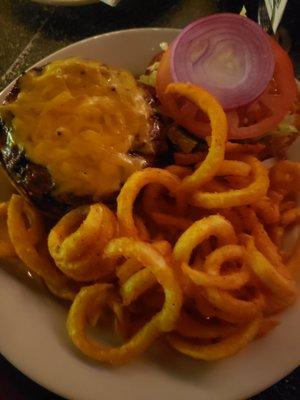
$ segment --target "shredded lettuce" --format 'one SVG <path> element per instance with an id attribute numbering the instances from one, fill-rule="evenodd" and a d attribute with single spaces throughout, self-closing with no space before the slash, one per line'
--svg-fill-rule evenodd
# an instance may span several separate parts
<path id="1" fill-rule="evenodd" d="M 240 15 L 246 17 L 247 17 L 247 11 L 244 5 L 241 11 L 240 10 Z"/>
<path id="2" fill-rule="evenodd" d="M 150 86 L 155 87 L 156 85 L 157 72 L 159 67 L 159 61 L 156 61 L 146 69 L 146 73 L 141 75 L 139 78 L 139 82 Z M 169 46 L 167 42 L 161 42 L 159 46 L 164 53 L 168 50 L 168 46 Z"/>
<path id="3" fill-rule="evenodd" d="M 268 134 L 268 135 L 279 136 L 283 136 L 292 134 L 298 132 L 298 130 L 296 126 L 295 125 L 295 115 L 293 114 L 287 114 L 283 119 L 278 125 L 275 130 L 269 133 Z"/>
<path id="4" fill-rule="evenodd" d="M 139 78 L 139 82 L 140 82 L 147 85 L 154 87 L 156 86 L 157 71 L 153 71 L 152 73 L 148 74 L 142 74 Z"/>
<path id="5" fill-rule="evenodd" d="M 164 52 L 167 51 L 169 46 L 167 42 L 162 42 L 161 44 L 160 42 L 160 47 Z"/>
<path id="6" fill-rule="evenodd" d="M 155 87 L 156 85 L 156 81 L 158 68 L 159 66 L 159 62 L 155 62 L 154 64 L 150 65 L 147 69 L 145 74 L 143 74 L 139 77 L 139 81 L 144 84 Z"/>

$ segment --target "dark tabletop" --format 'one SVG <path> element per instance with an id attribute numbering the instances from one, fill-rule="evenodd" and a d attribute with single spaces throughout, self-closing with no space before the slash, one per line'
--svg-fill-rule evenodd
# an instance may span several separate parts
<path id="1" fill-rule="evenodd" d="M 136 27 L 159 26 L 180 28 L 196 18 L 213 12 L 218 9 L 217 0 L 122 0 L 118 7 L 114 8 L 101 4 L 78 7 L 60 7 L 44 6 L 25 0 L 0 0 L 0 90 L 28 67 L 47 55 L 69 44 L 87 37 L 114 30 Z M 0 356 L 0 400 L 59 400 L 60 398 L 48 392 L 24 376 Z M 290 375 L 271 388 L 251 400 L 300 400 L 300 367 Z M 299 75 L 299 41 L 295 42 L 291 50 L 297 66 L 297 74 Z M 294 19 L 291 25 L 294 30 L 297 23 L 294 22 L 296 17 L 293 13 L 289 18 Z"/>

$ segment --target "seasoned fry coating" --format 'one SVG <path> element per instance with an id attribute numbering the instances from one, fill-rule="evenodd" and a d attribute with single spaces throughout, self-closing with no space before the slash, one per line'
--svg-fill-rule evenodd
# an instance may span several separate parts
<path id="1" fill-rule="evenodd" d="M 207 114 L 210 120 L 212 133 L 211 138 L 211 142 L 207 156 L 203 162 L 192 175 L 185 177 L 182 183 L 182 189 L 189 191 L 199 188 L 215 176 L 221 165 L 224 159 L 225 149 L 225 145 L 227 138 L 227 121 L 225 113 L 219 103 L 206 91 L 198 87 L 188 84 L 178 83 L 176 84 L 170 84 L 167 88 L 166 93 L 170 95 L 179 95 L 183 96 L 192 102 Z"/>
<path id="2" fill-rule="evenodd" d="M 211 236 L 217 236 L 223 244 L 234 244 L 237 242 L 237 238 L 233 228 L 231 224 L 227 220 L 221 216 L 217 215 L 213 215 L 211 216 L 197 221 L 189 228 L 182 234 L 175 245 L 173 252 L 174 258 L 177 262 L 189 262 L 193 249 L 198 245 Z"/>
<path id="3" fill-rule="evenodd" d="M 230 190 L 221 194 L 217 193 L 213 193 L 198 191 L 192 196 L 191 203 L 196 206 L 210 209 L 215 208 L 225 208 L 241 206 L 250 204 L 259 200 L 267 193 L 269 186 L 269 182 L 267 170 L 259 160 L 251 156 L 245 157 L 245 162 L 248 162 L 252 169 L 253 179 L 252 183 L 248 186 L 242 189 Z"/>
<path id="4" fill-rule="evenodd" d="M 271 186 L 273 189 L 284 193 L 289 192 L 300 192 L 300 163 L 293 162 L 286 160 L 277 163 L 271 168 L 270 172 L 270 176 Z"/>
<path id="5" fill-rule="evenodd" d="M 214 361 L 234 355 L 254 339 L 258 333 L 262 319 L 257 318 L 250 322 L 242 329 L 217 343 L 205 345 L 199 345 L 191 343 L 181 338 L 177 335 L 172 334 L 168 336 L 168 341 L 170 345 L 180 352 L 196 359 L 199 359 L 207 361 Z"/>
<path id="6" fill-rule="evenodd" d="M 72 301 L 76 293 L 75 286 L 55 265 L 48 252 L 47 245 L 47 237 L 42 217 L 37 210 L 30 206 L 20 195 L 13 195 L 10 200 L 8 206 L 8 216 L 7 221 L 9 234 L 11 241 L 18 256 L 27 267 L 41 278 L 52 292 L 59 297 Z"/>
<path id="7" fill-rule="evenodd" d="M 8 203 L 0 203 L 0 259 L 20 258 L 23 266 L 37 274 L 54 295 L 72 301 L 67 320 L 67 331 L 75 347 L 86 356 L 103 363 L 117 365 L 129 362 L 144 352 L 159 338 L 175 350 L 195 359 L 213 361 L 232 356 L 252 341 L 265 335 L 279 324 L 277 314 L 294 303 L 297 294 L 296 278 L 300 270 L 300 237 L 289 251 L 282 246 L 290 231 L 294 233 L 300 222 L 300 214 L 296 196 L 300 190 L 300 163 L 276 160 L 270 169 L 261 161 L 266 145 L 227 142 L 227 122 L 225 114 L 218 102 L 206 91 L 189 84 L 175 83 L 168 86 L 167 93 L 172 101 L 189 100 L 207 115 L 212 127 L 212 135 L 196 145 L 193 153 L 173 153 L 164 168 L 146 168 L 131 174 L 122 187 L 116 201 L 106 204 L 87 204 L 71 210 L 57 221 L 49 220 L 18 195 L 13 195 Z M 113 332 L 121 336 L 121 345 L 107 346 L 88 335 L 91 328 L 102 330 L 110 321 Z"/>
<path id="8" fill-rule="evenodd" d="M 7 203 L 0 203 L 0 259 L 3 258 L 8 258 L 16 256 L 15 250 L 14 247 L 11 242 L 8 231 L 7 222 Z"/>
<path id="9" fill-rule="evenodd" d="M 129 259 L 133 258 L 147 267 L 145 271 L 149 270 L 161 285 L 165 293 L 165 301 L 162 309 L 156 314 L 126 343 L 116 348 L 106 348 L 89 340 L 86 335 L 85 331 L 87 323 L 86 315 L 90 305 L 96 303 L 100 308 L 107 304 L 112 286 L 101 284 L 83 288 L 75 299 L 69 314 L 67 324 L 69 334 L 75 345 L 85 354 L 95 359 L 115 364 L 122 364 L 128 361 L 142 352 L 160 335 L 173 329 L 180 313 L 182 301 L 182 293 L 172 270 L 166 263 L 163 257 L 149 245 L 129 238 L 119 238 L 111 241 L 105 249 L 105 255 L 110 258 L 115 258 L 124 257 Z"/>
<path id="10" fill-rule="evenodd" d="M 139 193 L 144 186 L 150 183 L 156 183 L 161 184 L 169 190 L 171 194 L 175 194 L 178 191 L 180 183 L 180 179 L 175 175 L 164 170 L 153 168 L 148 168 L 140 172 L 133 174 L 127 181 L 120 192 L 117 202 L 118 203 L 117 214 L 121 227 L 121 232 L 133 237 L 139 237 L 137 228 L 136 228 L 133 216 L 133 211 L 134 203 Z"/>
<path id="11" fill-rule="evenodd" d="M 99 203 L 88 206 L 82 206 L 69 212 L 51 229 L 48 239 L 48 243 L 49 251 L 58 268 L 67 276 L 77 281 L 91 281 L 108 276 L 112 272 L 113 264 L 102 259 L 103 250 L 106 245 L 118 232 L 118 225 L 114 214 L 104 205 Z"/>

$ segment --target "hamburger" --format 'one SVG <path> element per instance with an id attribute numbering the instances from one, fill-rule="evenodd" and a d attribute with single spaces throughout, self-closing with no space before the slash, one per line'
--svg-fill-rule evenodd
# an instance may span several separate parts
<path id="1" fill-rule="evenodd" d="M 210 126 L 207 117 L 188 100 L 181 98 L 172 98 L 166 94 L 166 87 L 173 82 L 188 82 L 202 87 L 210 92 L 221 104 L 227 116 L 228 124 L 228 139 L 233 142 L 246 143 L 262 143 L 266 149 L 261 153 L 261 158 L 275 157 L 284 158 L 290 146 L 300 134 L 300 105 L 299 84 L 296 80 L 292 62 L 285 50 L 270 36 L 265 33 L 258 24 L 243 16 L 227 13 L 211 15 L 195 21 L 182 30 L 172 43 L 162 45 L 162 52 L 157 55 L 141 78 L 143 82 L 153 86 L 159 99 L 162 111 L 176 122 L 178 131 L 192 139 L 205 140 L 210 134 Z"/>
<path id="2" fill-rule="evenodd" d="M 16 188 L 40 209 L 51 215 L 59 215 L 80 204 L 98 201 L 111 201 L 131 174 L 154 162 L 158 153 L 164 150 L 161 125 L 153 96 L 146 86 L 140 85 L 130 72 L 94 61 L 72 58 L 52 62 L 40 68 L 35 68 L 22 75 L 17 81 L 0 110 L 0 159 L 3 167 Z"/>

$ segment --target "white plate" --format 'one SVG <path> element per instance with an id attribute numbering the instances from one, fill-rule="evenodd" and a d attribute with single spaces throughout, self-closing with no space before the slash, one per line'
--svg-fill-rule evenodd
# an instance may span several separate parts
<path id="1" fill-rule="evenodd" d="M 26 375 L 47 388 L 69 399 L 84 400 L 126 400 L 181 399 L 198 400 L 233 400 L 244 399 L 263 390 L 277 381 L 299 365 L 300 359 L 300 308 L 299 303 L 288 309 L 282 316 L 280 326 L 264 338 L 256 341 L 233 358 L 215 363 L 204 363 L 194 361 L 165 349 L 157 347 L 131 364 L 120 368 L 110 368 L 86 359 L 75 350 L 68 339 L 65 327 L 67 309 L 41 288 L 22 281 L 4 269 L 0 269 L 0 319 L 1 323 L 0 336 L 0 350 L 4 356 Z M 107 63 L 127 68 L 136 73 L 142 72 L 152 56 L 159 51 L 159 43 L 172 40 L 177 31 L 172 29 L 139 29 L 112 33 L 88 39 L 65 48 L 38 63 L 42 64 L 50 60 L 72 56 L 95 58 Z M 292 157 L 299 157 L 300 143 L 294 147 Z M 2 198 L 8 195 L 1 186 L 0 193 Z M 0 96 L 0 101 L 4 99 L 7 89 Z"/>

